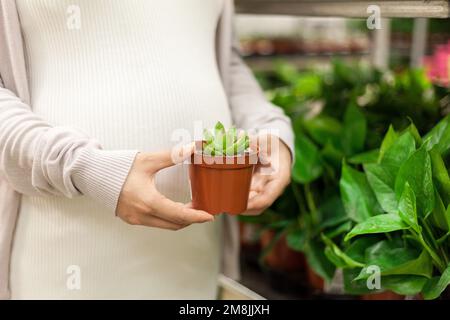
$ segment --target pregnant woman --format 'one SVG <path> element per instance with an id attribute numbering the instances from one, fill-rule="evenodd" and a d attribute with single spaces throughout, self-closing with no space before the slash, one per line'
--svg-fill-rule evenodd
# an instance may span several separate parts
<path id="1" fill-rule="evenodd" d="M 218 120 L 246 129 L 277 129 L 280 148 L 267 153 L 268 160 L 280 162 L 278 170 L 271 176 L 254 175 L 248 214 L 259 214 L 277 198 L 289 181 L 291 163 L 292 137 L 289 121 L 280 109 L 268 103 L 234 47 L 232 33 L 233 3 L 228 0 L 0 0 L 0 298 L 21 299 L 216 299 L 217 276 L 221 271 L 233 277 L 238 277 L 236 221 L 230 217 L 214 219 L 209 213 L 189 208 L 189 186 L 185 167 L 171 162 L 172 133 L 179 128 L 192 128 L 197 120 L 210 127 Z"/>

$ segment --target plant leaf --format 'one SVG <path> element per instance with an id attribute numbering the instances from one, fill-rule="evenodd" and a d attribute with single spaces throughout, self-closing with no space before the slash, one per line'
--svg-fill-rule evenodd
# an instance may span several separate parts
<path id="1" fill-rule="evenodd" d="M 296 230 L 288 233 L 286 237 L 287 243 L 289 247 L 296 251 L 304 251 L 306 242 L 306 232 L 303 230 L 298 229 Z"/>
<path id="2" fill-rule="evenodd" d="M 362 280 L 358 281 L 354 281 L 354 279 L 358 276 L 360 268 L 355 268 L 351 269 L 349 268 L 345 268 L 344 270 L 343 268 L 344 287 L 344 291 L 349 294 L 353 294 L 357 295 L 366 294 L 373 292 L 372 290 L 368 289 L 368 287 L 366 283 L 366 281 Z"/>
<path id="3" fill-rule="evenodd" d="M 320 115 L 303 121 L 303 125 L 306 131 L 312 138 L 316 142 L 323 146 L 330 142 L 335 146 L 337 146 L 339 142 L 339 138 L 342 131 L 342 127 L 341 123 L 334 118 L 327 116 Z"/>
<path id="4" fill-rule="evenodd" d="M 436 187 L 441 197 L 446 204 L 450 203 L 450 179 L 449 174 L 446 167 L 441 155 L 436 149 L 432 149 L 429 153 L 431 158 L 432 170 L 433 178 Z"/>
<path id="5" fill-rule="evenodd" d="M 386 213 L 396 213 L 398 209 L 398 203 L 397 198 L 395 192 L 395 176 L 392 175 L 390 170 L 388 170 L 385 166 L 378 164 L 367 164 L 363 166 L 366 173 L 367 179 L 380 205 Z"/>
<path id="6" fill-rule="evenodd" d="M 351 167 L 344 163 L 342 171 L 342 176 L 340 180 L 340 185 L 341 197 L 346 211 L 349 217 L 356 222 L 361 222 L 372 216 L 379 214 L 382 212 L 364 174 L 351 168 Z"/>
<path id="7" fill-rule="evenodd" d="M 213 143 L 215 152 L 224 154 L 225 148 L 224 150 L 225 141 L 225 134 L 219 131 L 216 131 L 216 132 Z"/>
<path id="8" fill-rule="evenodd" d="M 352 268 L 359 267 L 363 267 L 364 265 L 363 263 L 356 261 L 343 252 L 332 240 L 323 234 L 321 235 L 322 239 L 326 245 L 328 250 L 325 253 L 330 260 L 338 262 L 338 261 L 342 262 L 339 267 L 343 268 L 344 267 L 348 267 Z"/>
<path id="9" fill-rule="evenodd" d="M 226 134 L 225 133 L 225 128 L 223 124 L 220 121 L 216 123 L 215 128 L 215 135 L 221 134 L 222 135 Z"/>
<path id="10" fill-rule="evenodd" d="M 214 135 L 212 134 L 210 130 L 205 128 L 203 132 L 203 138 L 206 142 L 208 144 L 212 143 L 214 139 Z"/>
<path id="11" fill-rule="evenodd" d="M 342 136 L 342 143 L 343 149 L 346 155 L 353 155 L 358 153 L 362 151 L 364 147 L 367 131 L 367 121 L 365 117 L 358 107 L 353 104 L 351 104 L 347 109 L 344 115 L 343 127 Z"/>
<path id="12" fill-rule="evenodd" d="M 425 144 L 427 149 L 430 150 L 434 148 L 441 154 L 445 153 L 450 147 L 450 116 L 447 116 L 436 125 L 424 138 Z"/>
<path id="13" fill-rule="evenodd" d="M 225 154 L 230 156 L 240 154 L 244 152 L 247 148 L 247 135 L 243 135 L 233 144 L 226 149 Z"/>
<path id="14" fill-rule="evenodd" d="M 337 237 L 337 236 L 349 231 L 352 227 L 353 226 L 353 222 L 351 221 L 346 221 L 344 222 L 338 226 L 330 230 L 326 230 L 324 233 L 327 237 L 332 238 Z"/>
<path id="15" fill-rule="evenodd" d="M 336 268 L 343 269 L 347 267 L 347 264 L 341 258 L 337 256 L 329 246 L 326 246 L 324 251 L 325 255 L 328 259 Z"/>
<path id="16" fill-rule="evenodd" d="M 381 162 L 387 149 L 389 149 L 394 143 L 397 140 L 398 136 L 392 125 L 390 125 L 388 131 L 385 136 L 383 140 L 381 145 L 379 154 L 378 158 L 378 162 Z"/>
<path id="17" fill-rule="evenodd" d="M 358 154 L 349 158 L 348 161 L 351 164 L 363 164 L 376 163 L 379 156 L 380 149 L 375 149 L 369 151 Z"/>
<path id="18" fill-rule="evenodd" d="M 309 183 L 313 181 L 322 175 L 323 169 L 321 157 L 318 148 L 305 136 L 300 134 L 296 136 L 295 147 L 295 162 L 292 175 L 294 181 L 298 183 L 304 184 Z"/>
<path id="19" fill-rule="evenodd" d="M 405 132 L 386 150 L 382 158 L 380 163 L 388 169 L 391 175 L 396 176 L 401 166 L 416 150 L 414 137 L 408 132 Z"/>
<path id="20" fill-rule="evenodd" d="M 238 138 L 237 131 L 236 127 L 232 126 L 234 127 L 229 128 L 227 132 L 226 133 L 224 143 L 224 149 L 227 150 L 234 145 Z"/>
<path id="21" fill-rule="evenodd" d="M 395 185 L 395 191 L 398 198 L 400 198 L 406 184 L 409 183 L 416 197 L 418 216 L 425 217 L 430 213 L 431 213 L 434 207 L 434 190 L 432 178 L 431 159 L 425 147 L 422 147 L 410 156 L 401 167 L 396 178 Z"/>
<path id="22" fill-rule="evenodd" d="M 386 289 L 394 292 L 400 295 L 415 295 L 421 292 L 423 288 L 427 281 L 426 277 L 411 275 L 393 275 L 391 276 L 382 277 L 382 285 L 383 289 Z"/>
<path id="23" fill-rule="evenodd" d="M 340 225 L 345 222 L 349 219 L 343 206 L 343 204 L 339 196 L 335 195 L 336 196 L 331 196 L 327 199 L 319 206 L 318 210 L 318 214 L 320 214 L 321 219 L 318 227 L 321 231 L 327 228 L 334 227 Z"/>
<path id="24" fill-rule="evenodd" d="M 215 154 L 214 148 L 214 144 L 212 143 L 205 145 L 203 149 L 203 154 L 208 155 L 214 156 Z"/>
<path id="25" fill-rule="evenodd" d="M 427 278 L 431 278 L 433 270 L 432 260 L 426 251 L 424 251 L 417 257 L 415 250 L 404 248 L 386 248 L 382 247 L 383 252 L 378 252 L 377 256 L 369 258 L 369 262 L 370 266 L 379 266 L 382 276 L 395 275 L 414 275 L 423 276 Z M 361 271 L 356 280 L 366 279 L 373 274 L 368 272 L 368 267 L 364 267 Z"/>
<path id="26" fill-rule="evenodd" d="M 367 234 L 386 233 L 394 231 L 403 230 L 410 228 L 397 214 L 382 214 L 375 216 L 371 217 L 364 221 L 356 225 L 345 237 L 345 242 L 356 236 L 361 235 Z"/>
<path id="27" fill-rule="evenodd" d="M 440 295 L 447 287 L 450 283 L 450 266 L 448 266 L 444 271 L 440 277 L 435 277 L 429 280 L 425 285 L 423 289 L 423 295 L 426 300 L 437 299 Z"/>
<path id="28" fill-rule="evenodd" d="M 343 157 L 344 159 L 344 154 L 339 150 L 330 142 L 327 142 L 321 151 L 321 154 L 324 160 L 325 160 L 332 165 L 335 169 L 340 170 L 342 162 Z"/>
<path id="29" fill-rule="evenodd" d="M 366 259 L 365 253 L 367 249 L 371 247 L 382 240 L 382 238 L 378 235 L 366 235 L 368 236 L 358 238 L 353 240 L 352 242 L 345 251 L 346 254 L 354 260 L 358 261 L 363 262 L 365 263 Z"/>
<path id="30" fill-rule="evenodd" d="M 333 264 L 329 261 L 324 252 L 325 248 L 320 244 L 311 241 L 306 248 L 305 253 L 309 265 L 317 275 L 321 276 L 325 281 L 330 282 L 333 277 L 335 272 L 335 268 Z"/>
<path id="31" fill-rule="evenodd" d="M 431 219 L 434 225 L 445 231 L 450 231 L 450 211 L 447 209 L 450 209 L 450 205 L 446 210 L 440 195 L 436 190 L 435 195 L 435 206 L 431 215 Z"/>
<path id="32" fill-rule="evenodd" d="M 414 230 L 418 233 L 421 233 L 421 228 L 418 224 L 417 212 L 416 203 L 416 198 L 414 192 L 407 181 L 403 191 L 403 192 L 400 198 L 398 211 L 400 216 L 403 220 L 407 224 Z"/>
<path id="33" fill-rule="evenodd" d="M 421 146 L 423 141 L 417 128 L 411 120 L 411 123 L 409 127 L 405 130 L 408 132 L 412 135 L 417 145 L 417 146 Z"/>
<path id="34" fill-rule="evenodd" d="M 377 293 L 388 290 L 396 293 L 400 295 L 414 295 L 420 293 L 423 287 L 427 281 L 426 277 L 411 275 L 397 275 L 385 276 L 381 278 L 381 290 L 369 290 L 367 284 L 367 280 L 354 280 L 359 273 L 359 269 L 343 269 L 344 279 L 344 289 L 346 293 L 355 294 L 366 294 Z"/>

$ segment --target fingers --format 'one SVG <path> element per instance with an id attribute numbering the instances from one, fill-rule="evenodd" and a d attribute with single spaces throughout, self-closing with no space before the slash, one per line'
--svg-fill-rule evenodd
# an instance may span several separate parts
<path id="1" fill-rule="evenodd" d="M 250 190 L 249 196 L 249 200 L 250 199 L 256 196 L 260 193 L 260 191 Z"/>
<path id="2" fill-rule="evenodd" d="M 145 153 L 139 154 L 139 163 L 142 163 L 142 166 L 151 174 L 168 167 L 170 167 L 176 164 L 173 160 L 171 151 L 158 151 L 160 152 Z"/>
<path id="3" fill-rule="evenodd" d="M 278 197 L 282 192 L 284 188 L 281 185 L 278 180 L 272 180 L 267 183 L 264 187 L 261 192 L 251 192 L 248 203 L 247 212 L 243 215 L 258 215 L 273 204 L 273 203 Z"/>
<path id="4" fill-rule="evenodd" d="M 174 147 L 171 152 L 172 161 L 176 164 L 181 163 L 187 159 L 194 153 L 195 149 L 195 142 L 191 142 L 191 143 L 185 145 L 179 146 Z"/>
<path id="5" fill-rule="evenodd" d="M 215 217 L 204 211 L 192 209 L 184 204 L 175 202 L 159 194 L 152 204 L 152 212 L 151 214 L 158 217 L 176 224 L 184 224 L 201 223 L 213 221 Z"/>
<path id="6" fill-rule="evenodd" d="M 154 216 L 141 215 L 133 224 L 164 229 L 169 230 L 176 231 L 184 228 L 188 226 L 188 224 L 178 224 L 170 222 Z"/>
<path id="7" fill-rule="evenodd" d="M 253 178 L 252 179 L 250 190 L 259 192 L 262 191 L 266 184 L 270 181 L 270 177 L 268 175 L 254 174 Z"/>
<path id="8" fill-rule="evenodd" d="M 151 174 L 161 170 L 175 165 L 181 163 L 192 155 L 195 149 L 195 143 L 190 143 L 185 145 L 175 147 L 171 150 L 147 153 L 139 153 L 137 156 L 137 163 L 146 171 Z"/>

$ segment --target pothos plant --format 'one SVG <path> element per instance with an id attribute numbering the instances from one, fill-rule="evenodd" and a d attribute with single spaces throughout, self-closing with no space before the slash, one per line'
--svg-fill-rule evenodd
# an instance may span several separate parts
<path id="1" fill-rule="evenodd" d="M 436 299 L 450 283 L 450 181 L 448 169 L 448 154 L 450 150 L 450 117 L 446 117 L 422 138 L 414 127 L 400 133 L 390 127 L 375 157 L 365 159 L 357 166 L 344 162 L 340 184 L 341 194 L 346 213 L 356 224 L 350 231 L 346 232 L 342 243 L 337 244 L 324 233 L 321 237 L 327 245 L 325 252 L 330 261 L 344 270 L 344 282 L 346 291 L 350 293 L 374 292 L 368 289 L 367 280 L 373 273 L 376 267 L 381 273 L 381 290 L 390 290 L 402 295 L 411 295 L 422 293 L 425 299 Z"/>
<path id="2" fill-rule="evenodd" d="M 335 60 L 330 71 L 311 71 L 299 72 L 289 65 L 280 63 L 276 72 L 268 77 L 260 77 L 273 103 L 280 105 L 293 120 L 296 141 L 295 146 L 296 156 L 291 185 L 285 192 L 265 214 L 256 218 L 242 218 L 246 221 L 261 223 L 264 227 L 277 231 L 278 235 L 274 241 L 285 233 L 289 247 L 305 253 L 310 267 L 326 281 L 331 281 L 335 271 L 335 266 L 325 253 L 326 248 L 323 239 L 331 239 L 338 244 L 359 220 L 351 211 L 345 210 L 340 194 L 339 182 L 343 159 L 347 159 L 345 166 L 359 164 L 377 159 L 382 136 L 392 122 L 399 129 L 409 128 L 417 136 L 416 131 L 427 132 L 440 118 L 439 97 L 435 95 L 433 86 L 420 71 L 412 70 L 400 74 L 384 73 L 368 68 L 348 65 Z M 411 119 L 416 123 L 417 129 L 410 125 Z M 268 252 L 270 245 L 263 253 Z"/>

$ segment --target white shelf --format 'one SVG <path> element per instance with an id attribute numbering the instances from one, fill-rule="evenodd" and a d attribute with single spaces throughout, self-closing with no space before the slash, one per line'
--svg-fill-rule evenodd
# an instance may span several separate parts
<path id="1" fill-rule="evenodd" d="M 450 18 L 450 2 L 441 0 L 437 1 L 429 0 L 401 1 L 367 1 L 323 0 L 235 0 L 237 13 L 250 14 L 285 15 L 304 16 L 352 17 L 357 18 L 365 18 L 368 16 L 367 9 L 369 5 L 378 5 L 381 10 L 381 16 L 385 18 L 392 17 L 419 18 L 419 17 L 436 18 Z"/>
<path id="2" fill-rule="evenodd" d="M 266 300 L 266 299 L 248 288 L 237 282 L 223 275 L 220 275 L 218 280 L 219 284 L 219 300 Z"/>

